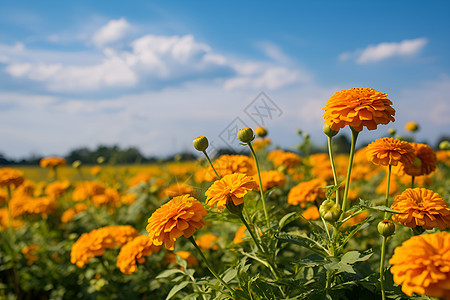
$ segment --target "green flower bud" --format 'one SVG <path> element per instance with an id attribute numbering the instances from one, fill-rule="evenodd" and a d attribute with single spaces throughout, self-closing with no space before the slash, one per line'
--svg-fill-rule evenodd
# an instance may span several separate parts
<path id="1" fill-rule="evenodd" d="M 341 209 L 339 204 L 337 204 L 332 200 L 325 200 L 321 205 L 319 208 L 319 212 L 323 219 L 324 219 L 329 222 L 336 222 L 339 218 L 341 214 Z"/>
<path id="2" fill-rule="evenodd" d="M 377 228 L 378 231 L 382 236 L 387 237 L 391 236 L 394 234 L 395 230 L 395 226 L 393 222 L 389 220 L 384 220 L 380 222 L 379 221 Z"/>
<path id="3" fill-rule="evenodd" d="M 238 131 L 237 136 L 240 141 L 244 143 L 250 143 L 255 137 L 255 136 L 252 129 L 248 127 L 247 127 Z"/>
<path id="4" fill-rule="evenodd" d="M 394 136 L 396 133 L 397 132 L 396 129 L 392 128 L 390 128 L 389 127 L 388 132 L 391 136 Z"/>
<path id="5" fill-rule="evenodd" d="M 255 128 L 255 132 L 258 137 L 260 137 L 265 138 L 263 137 L 267 136 L 268 132 L 266 128 L 260 126 Z"/>
<path id="6" fill-rule="evenodd" d="M 100 164 L 104 163 L 105 162 L 105 158 L 103 156 L 99 156 L 97 159 L 97 163 Z"/>
<path id="7" fill-rule="evenodd" d="M 338 132 L 339 131 L 336 131 L 332 130 L 330 126 L 326 124 L 323 127 L 323 131 L 327 136 L 331 138 L 335 136 Z"/>
<path id="8" fill-rule="evenodd" d="M 450 142 L 448 141 L 442 141 L 439 145 L 439 149 L 442 150 L 450 150 Z"/>
<path id="9" fill-rule="evenodd" d="M 297 130 L 297 134 L 300 135 L 302 135 L 303 131 L 302 133 L 302 130 L 298 129 L 300 130 Z"/>
<path id="10" fill-rule="evenodd" d="M 193 145 L 195 149 L 202 152 L 206 150 L 207 149 L 209 145 L 208 140 L 205 136 L 199 136 L 193 140 Z"/>
<path id="11" fill-rule="evenodd" d="M 72 165 L 73 168 L 78 169 L 81 167 L 82 163 L 80 160 L 77 160 L 73 162 Z"/>

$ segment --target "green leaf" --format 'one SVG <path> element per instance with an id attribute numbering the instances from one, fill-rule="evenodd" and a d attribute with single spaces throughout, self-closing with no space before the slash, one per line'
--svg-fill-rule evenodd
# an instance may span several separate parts
<path id="1" fill-rule="evenodd" d="M 174 286 L 170 291 L 167 297 L 166 296 L 166 300 L 168 300 L 170 299 L 175 295 L 181 290 L 189 284 L 191 283 L 188 281 L 184 281 L 179 284 Z"/>
<path id="2" fill-rule="evenodd" d="M 225 274 L 222 279 L 224 281 L 227 283 L 233 279 L 237 276 L 237 270 L 233 268 L 228 269 L 225 273 Z"/>
<path id="3" fill-rule="evenodd" d="M 279 230 L 282 230 L 285 226 L 294 221 L 300 217 L 302 212 L 292 212 L 283 216 L 279 222 Z"/>
<path id="4" fill-rule="evenodd" d="M 341 258 L 341 262 L 344 263 L 349 264 L 353 264 L 357 262 L 360 262 L 368 260 L 372 255 L 373 254 L 370 248 L 369 250 L 362 252 L 362 253 L 358 251 L 350 251 L 344 254 Z"/>
<path id="5" fill-rule="evenodd" d="M 159 274 L 156 278 L 157 279 L 166 278 L 172 275 L 178 273 L 182 273 L 183 275 L 183 272 L 181 270 L 177 269 L 171 269 L 169 270 L 165 270 Z"/>
<path id="6" fill-rule="evenodd" d="M 342 186 L 342 183 L 341 183 L 337 185 L 333 185 L 325 187 L 323 188 L 327 188 L 326 195 L 326 199 L 331 199 L 333 198 L 333 194 Z"/>
<path id="7" fill-rule="evenodd" d="M 396 211 L 388 207 L 384 206 L 375 206 L 371 207 L 367 207 L 368 209 L 373 210 L 379 211 L 382 212 L 386 212 L 396 214 L 406 214 L 408 213 L 404 213 Z"/>
<path id="8" fill-rule="evenodd" d="M 285 242 L 287 242 L 299 245 L 309 249 L 314 252 L 324 257 L 327 257 L 328 255 L 327 249 L 323 247 L 320 243 L 309 237 L 304 234 L 298 235 L 289 234 L 285 233 L 276 233 L 275 236 L 278 240 Z"/>

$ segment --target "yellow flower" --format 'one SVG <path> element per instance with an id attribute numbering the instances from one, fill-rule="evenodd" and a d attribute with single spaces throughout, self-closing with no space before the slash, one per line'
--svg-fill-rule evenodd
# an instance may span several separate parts
<path id="1" fill-rule="evenodd" d="M 52 197 L 57 198 L 61 197 L 68 188 L 70 186 L 70 182 L 67 180 L 63 181 L 56 181 L 47 185 L 47 186 L 45 189 L 45 194 Z"/>
<path id="2" fill-rule="evenodd" d="M 175 183 L 170 185 L 159 193 L 159 197 L 162 198 L 172 198 L 174 197 L 183 195 L 188 194 L 194 197 L 195 197 L 197 193 L 196 192 L 194 188 L 185 183 L 181 182 L 177 183 Z"/>
<path id="3" fill-rule="evenodd" d="M 247 228 L 244 226 L 240 226 L 236 233 L 234 238 L 233 241 L 234 244 L 238 244 L 241 243 L 246 236 L 245 231 Z"/>
<path id="4" fill-rule="evenodd" d="M 320 216 L 318 208 L 316 206 L 312 206 L 310 207 L 304 211 L 303 211 L 302 215 L 305 219 L 310 220 L 316 220 L 320 218 Z"/>
<path id="5" fill-rule="evenodd" d="M 217 203 L 217 207 L 219 211 L 222 211 L 225 206 L 226 206 L 228 201 L 232 201 L 234 206 L 238 206 L 244 202 L 244 197 L 248 191 L 257 189 L 257 183 L 250 177 L 244 174 L 237 173 L 224 176 L 222 179 L 217 181 L 212 185 L 208 189 L 205 194 L 207 197 L 206 204 L 212 207 Z"/>
<path id="6" fill-rule="evenodd" d="M 415 156 L 414 150 L 411 144 L 407 142 L 396 139 L 386 137 L 384 138 L 378 139 L 367 146 L 366 153 L 367 159 L 376 165 L 381 165 L 386 166 L 390 165 L 395 166 L 401 163 L 406 166 L 410 165 L 414 162 Z"/>
<path id="7" fill-rule="evenodd" d="M 34 214 L 46 216 L 55 212 L 58 207 L 58 204 L 54 198 L 43 196 L 45 197 L 34 198 L 30 196 L 26 195 L 19 196 L 14 196 L 10 201 L 10 207 L 11 215 L 15 217 L 27 214 Z"/>
<path id="8" fill-rule="evenodd" d="M 281 187 L 282 186 L 286 183 L 286 179 L 285 175 L 281 172 L 274 170 L 270 170 L 272 171 L 265 171 L 261 172 L 261 178 L 263 189 L 263 191 L 267 191 L 267 190 L 277 186 Z"/>
<path id="9" fill-rule="evenodd" d="M 81 203 L 76 203 L 73 208 L 70 208 L 63 212 L 62 216 L 61 217 L 61 222 L 63 223 L 67 223 L 74 217 L 79 213 L 82 211 L 87 210 L 87 206 L 85 204 Z"/>
<path id="10" fill-rule="evenodd" d="M 1 205 L 7 202 L 8 200 L 8 195 L 6 191 L 2 189 L 0 189 L 0 205 Z"/>
<path id="11" fill-rule="evenodd" d="M 126 225 L 124 226 L 109 226 L 98 229 L 95 229 L 88 233 L 84 233 L 73 245 L 71 251 L 71 263 L 75 263 L 78 267 L 82 267 L 89 262 L 90 258 L 103 255 L 106 249 L 112 249 L 116 247 L 120 247 L 138 236 L 138 232 L 130 226 Z"/>
<path id="12" fill-rule="evenodd" d="M 201 248 L 204 249 L 218 250 L 219 248 L 219 246 L 217 242 L 219 239 L 218 237 L 213 234 L 209 233 L 205 233 L 207 234 L 204 234 L 197 239 L 196 240 L 197 245 Z"/>
<path id="13" fill-rule="evenodd" d="M 288 198 L 288 203 L 292 205 L 299 205 L 304 208 L 307 202 L 313 202 L 318 199 L 325 197 L 325 189 L 319 189 L 327 185 L 325 181 L 318 179 L 313 179 L 309 181 L 302 182 L 295 186 L 289 191 Z"/>
<path id="14" fill-rule="evenodd" d="M 387 94 L 375 90 L 370 88 L 352 88 L 337 92 L 331 96 L 323 110 L 325 111 L 323 115 L 326 124 L 330 126 L 332 130 L 337 131 L 348 125 L 361 132 L 364 126 L 369 130 L 375 130 L 379 124 L 387 124 L 394 120 L 395 110 L 391 107 L 392 103 L 387 97 Z"/>
<path id="15" fill-rule="evenodd" d="M 204 217 L 206 216 L 207 211 L 199 201 L 189 195 L 185 195 L 181 196 L 177 196 L 156 210 L 148 220 L 148 224 L 146 229 L 149 233 L 149 237 L 153 240 L 153 244 L 157 246 L 164 244 L 167 250 L 173 250 L 176 239 L 183 235 L 188 238 L 192 236 L 196 230 L 202 228 L 205 223 Z"/>
<path id="16" fill-rule="evenodd" d="M 101 170 L 101 167 L 99 166 L 95 166 L 90 169 L 90 174 L 93 176 L 95 176 L 99 174 Z"/>
<path id="17" fill-rule="evenodd" d="M 66 165 L 66 163 L 65 159 L 58 157 L 47 157 L 40 160 L 40 166 L 43 168 L 53 168 Z"/>
<path id="18" fill-rule="evenodd" d="M 127 194 L 126 194 L 122 196 L 121 195 L 120 201 L 122 204 L 129 205 L 133 204 L 136 200 L 137 198 L 135 194 L 131 193 Z"/>
<path id="19" fill-rule="evenodd" d="M 392 217 L 393 221 L 400 223 L 411 228 L 415 228 L 416 226 L 420 226 L 424 229 L 431 229 L 437 227 L 442 231 L 450 226 L 450 210 L 445 202 L 440 195 L 430 190 L 423 188 L 416 188 L 414 189 L 407 189 L 401 194 L 395 197 L 394 202 L 391 207 L 393 209 L 399 212 L 406 213 L 408 214 L 394 214 Z"/>
<path id="20" fill-rule="evenodd" d="M 450 299 L 450 233 L 446 232 L 437 233 L 415 236 L 405 242 L 394 250 L 394 254 L 389 261 L 392 266 L 390 270 L 393 275 L 394 282 L 402 286 L 402 290 L 406 295 L 410 296 L 414 293 L 435 297 L 442 299 Z"/>
<path id="21" fill-rule="evenodd" d="M 92 197 L 96 195 L 99 195 L 104 194 L 106 188 L 104 184 L 100 182 L 96 182 L 86 181 L 85 182 L 81 182 L 77 184 L 77 185 L 73 191 L 72 196 L 73 201 L 82 201 L 86 200 L 90 197 Z"/>
<path id="22" fill-rule="evenodd" d="M 8 208 L 0 208 L 0 232 L 4 230 L 4 229 L 8 229 L 10 225 L 9 220 Z M 12 219 L 12 226 L 15 230 L 16 229 L 22 226 L 23 224 L 21 220 L 16 219 Z"/>
<path id="23" fill-rule="evenodd" d="M 394 171 L 400 175 L 406 174 L 412 176 L 420 176 L 429 174 L 433 172 L 436 168 L 437 160 L 436 155 L 433 149 L 429 146 L 425 144 L 415 143 L 410 143 L 414 149 L 416 157 L 413 163 L 409 165 L 404 164 L 400 164 Z"/>
<path id="24" fill-rule="evenodd" d="M 117 266 L 122 273 L 129 275 L 133 273 L 137 270 L 136 260 L 139 264 L 143 264 L 145 261 L 145 257 L 146 257 L 158 251 L 159 247 L 153 245 L 152 240 L 147 236 L 138 236 L 121 247 L 117 260 Z"/>
<path id="25" fill-rule="evenodd" d="M 178 256 L 185 260 L 186 260 L 188 268 L 189 267 L 194 267 L 198 265 L 198 261 L 197 260 L 190 252 L 186 251 L 178 251 L 174 254 L 169 252 L 165 254 L 164 264 L 167 264 L 176 263 L 176 256 Z"/>
<path id="26" fill-rule="evenodd" d="M 273 151 L 272 151 L 267 155 L 267 159 L 273 162 L 274 166 L 278 167 L 282 166 L 286 168 L 293 168 L 299 165 L 301 161 L 299 156 L 296 154 L 291 152 L 287 152 L 280 150 L 275 150 Z"/>
<path id="27" fill-rule="evenodd" d="M 250 157 L 243 155 L 223 155 L 214 161 L 214 166 L 219 175 L 222 177 L 226 175 L 237 173 L 241 173 L 245 174 L 249 176 L 256 174 L 256 168 L 253 161 Z M 212 181 L 218 179 L 210 165 L 206 171 L 205 178 L 208 181 Z"/>
<path id="28" fill-rule="evenodd" d="M 12 186 L 16 187 L 22 184 L 24 181 L 23 173 L 20 171 L 15 169 L 9 168 L 1 168 L 0 171 L 0 187 L 12 187 Z"/>
<path id="29" fill-rule="evenodd" d="M 98 207 L 107 205 L 116 206 L 119 204 L 120 196 L 118 192 L 115 189 L 111 188 L 105 188 L 104 193 L 92 196 L 92 201 L 95 206 Z"/>

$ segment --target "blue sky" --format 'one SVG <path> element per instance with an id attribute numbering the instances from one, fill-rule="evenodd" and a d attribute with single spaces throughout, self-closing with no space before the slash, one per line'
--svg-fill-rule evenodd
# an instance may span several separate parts
<path id="1" fill-rule="evenodd" d="M 448 134 L 450 122 L 450 17 L 450 2 L 446 1 L 225 1 L 181 1 L 161 2 L 139 1 L 2 1 L 0 8 L 0 153 L 16 158 L 32 154 L 47 155 L 64 155 L 71 149 L 82 146 L 94 147 L 100 144 L 119 144 L 124 147 L 136 146 L 146 155 L 166 155 L 192 148 L 192 138 L 205 134 L 215 147 L 236 143 L 227 136 L 235 127 L 265 125 L 274 144 L 291 149 L 300 140 L 296 132 L 298 128 L 310 134 L 316 144 L 326 143 L 321 130 L 323 122 L 321 109 L 332 94 L 343 89 L 355 87 L 371 87 L 388 94 L 396 111 L 396 122 L 372 131 L 364 130 L 359 139 L 366 142 L 386 135 L 387 128 L 396 128 L 400 134 L 405 134 L 403 127 L 407 121 L 417 121 L 422 127 L 415 138 L 434 144 L 440 135 Z"/>

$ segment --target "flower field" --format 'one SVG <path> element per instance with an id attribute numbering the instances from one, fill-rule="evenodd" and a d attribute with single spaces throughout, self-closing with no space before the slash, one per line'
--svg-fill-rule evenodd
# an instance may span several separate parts
<path id="1" fill-rule="evenodd" d="M 197 161 L 164 163 L 149 165 L 111 166 L 99 159 L 99 165 L 87 166 L 78 161 L 69 166 L 64 159 L 55 157 L 43 158 L 40 167 L 0 167 L 0 299 L 306 299 L 450 299 L 450 194 L 450 149 L 448 143 L 441 143 L 441 149 L 434 149 L 428 145 L 400 139 L 393 133 L 357 150 L 355 141 L 369 130 L 379 130 L 379 126 L 394 123 L 395 106 L 386 94 L 370 89 L 356 88 L 335 93 L 324 105 L 324 133 L 328 139 L 328 152 L 310 154 L 290 152 L 275 148 L 270 142 L 270 128 L 243 128 L 236 134 L 245 152 L 240 155 L 223 155 L 213 159 L 208 156 L 208 138 L 201 136 L 193 140 L 193 147 L 203 156 Z M 351 151 L 347 154 L 334 154 L 333 139 L 340 131 L 352 133 Z M 407 131 L 418 131 L 418 124 L 407 123 Z"/>

